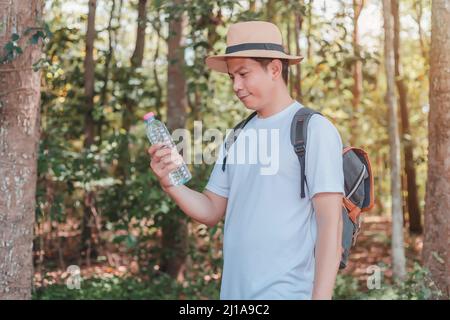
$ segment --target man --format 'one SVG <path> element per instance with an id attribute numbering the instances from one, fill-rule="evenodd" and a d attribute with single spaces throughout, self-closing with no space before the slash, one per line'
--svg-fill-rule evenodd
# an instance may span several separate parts
<path id="1" fill-rule="evenodd" d="M 201 193 L 192 190 L 185 186 L 171 186 L 167 175 L 181 163 L 181 157 L 174 150 L 160 149 L 161 145 L 152 146 L 149 150 L 152 160 L 150 166 L 158 178 L 164 191 L 174 200 L 185 213 L 194 219 L 209 226 L 213 226 L 225 216 L 224 235 L 224 263 L 220 299 L 331 299 L 341 254 L 341 240 L 342 226 L 341 215 L 344 186 L 342 163 L 342 141 L 336 129 L 325 117 L 314 115 L 309 122 L 305 172 L 307 185 L 305 198 L 300 198 L 300 164 L 290 142 L 290 124 L 295 113 L 302 105 L 290 97 L 287 85 L 288 66 L 300 62 L 302 57 L 288 55 L 283 52 L 281 32 L 274 24 L 258 21 L 251 21 L 231 25 L 227 34 L 227 49 L 225 54 L 206 58 L 206 63 L 211 69 L 228 74 L 233 83 L 233 91 L 246 107 L 258 113 L 251 119 L 228 151 L 222 146 L 205 190 Z M 248 134 L 252 131 L 257 132 L 264 130 L 274 132 L 275 142 L 270 142 L 272 161 L 279 161 L 275 169 L 265 175 L 263 162 L 235 161 L 249 150 L 250 158 L 254 153 L 252 147 L 269 142 L 245 138 L 259 136 Z M 230 159 L 223 168 L 222 163 L 225 156 Z"/>

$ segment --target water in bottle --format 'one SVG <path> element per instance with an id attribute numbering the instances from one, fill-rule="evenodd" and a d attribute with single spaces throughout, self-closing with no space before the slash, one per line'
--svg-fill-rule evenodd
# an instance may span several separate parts
<path id="1" fill-rule="evenodd" d="M 149 112 L 144 116 L 144 120 L 146 124 L 146 133 L 149 140 L 152 145 L 158 143 L 163 143 L 166 147 L 174 148 L 175 146 L 174 142 L 169 132 L 164 124 L 160 121 L 156 119 L 153 112 Z M 185 162 L 183 164 L 169 174 L 169 179 L 173 185 L 179 185 L 184 184 L 190 180 L 192 176 Z"/>

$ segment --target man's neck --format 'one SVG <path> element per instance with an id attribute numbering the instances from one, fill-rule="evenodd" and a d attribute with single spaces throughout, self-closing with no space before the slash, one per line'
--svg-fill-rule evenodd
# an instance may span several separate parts
<path id="1" fill-rule="evenodd" d="M 283 96 L 278 99 L 274 99 L 267 105 L 257 111 L 258 117 L 261 118 L 266 118 L 280 112 L 291 105 L 295 100 L 288 94 L 284 94 Z"/>

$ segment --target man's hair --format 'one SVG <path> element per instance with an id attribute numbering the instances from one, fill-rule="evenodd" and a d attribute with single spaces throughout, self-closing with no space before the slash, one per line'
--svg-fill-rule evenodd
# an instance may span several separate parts
<path id="1" fill-rule="evenodd" d="M 282 65 L 282 77 L 284 81 L 285 84 L 288 85 L 289 65 L 289 61 L 286 59 L 279 59 L 281 61 Z M 262 66 L 264 70 L 267 70 L 267 65 L 275 59 L 277 59 L 278 58 L 266 58 L 256 57 L 252 57 L 252 59 L 256 61 Z"/>

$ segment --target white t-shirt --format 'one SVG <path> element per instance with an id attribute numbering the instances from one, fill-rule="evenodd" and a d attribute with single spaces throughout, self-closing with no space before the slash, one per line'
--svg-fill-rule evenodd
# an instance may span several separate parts
<path id="1" fill-rule="evenodd" d="M 225 218 L 223 251 L 224 259 L 220 299 L 311 299 L 314 276 L 314 250 L 316 238 L 316 221 L 311 198 L 316 194 L 323 192 L 333 192 L 344 193 L 344 183 L 342 157 L 342 143 L 339 133 L 331 122 L 321 115 L 313 115 L 309 122 L 307 135 L 305 199 L 300 197 L 300 164 L 290 141 L 290 132 L 291 122 L 296 111 L 303 106 L 296 101 L 285 109 L 267 118 L 256 116 L 250 120 L 228 152 L 226 170 L 222 171 L 224 145 L 220 147 L 219 155 L 208 182 L 206 189 L 228 199 Z"/>

